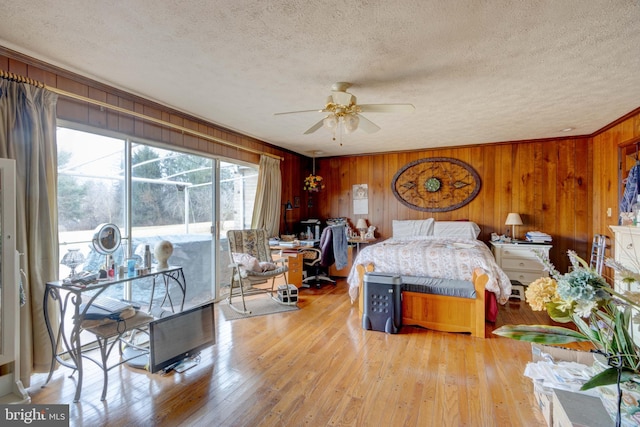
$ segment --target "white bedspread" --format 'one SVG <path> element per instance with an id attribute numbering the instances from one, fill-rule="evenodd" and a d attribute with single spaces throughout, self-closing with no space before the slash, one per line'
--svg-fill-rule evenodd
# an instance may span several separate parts
<path id="1" fill-rule="evenodd" d="M 456 238 L 423 237 L 415 240 L 400 239 L 389 239 L 379 243 L 361 248 L 355 260 L 347 280 L 349 284 L 349 292 L 352 302 L 358 298 L 358 279 L 355 265 L 373 263 L 376 271 L 411 276 L 423 276 L 441 278 L 458 279 L 471 281 L 473 272 L 476 268 L 480 268 L 488 274 L 489 278 L 486 289 L 496 294 L 497 299 L 500 304 L 505 304 L 511 294 L 511 283 L 508 277 L 497 264 L 489 248 L 482 241 Z"/>

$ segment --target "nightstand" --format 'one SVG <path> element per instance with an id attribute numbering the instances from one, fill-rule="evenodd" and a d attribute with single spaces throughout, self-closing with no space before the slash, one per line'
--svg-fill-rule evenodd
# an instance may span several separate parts
<path id="1" fill-rule="evenodd" d="M 347 246 L 347 266 L 340 270 L 336 269 L 334 262 L 329 268 L 329 276 L 334 277 L 348 277 L 351 270 L 353 264 L 354 250 L 354 246 Z"/>
<path id="2" fill-rule="evenodd" d="M 545 277 L 549 275 L 544 269 L 544 267 L 533 251 L 536 250 L 543 252 L 547 257 L 552 246 L 547 244 L 490 242 L 492 251 L 497 263 L 506 274 L 512 282 L 516 281 L 525 286 L 541 277 Z"/>

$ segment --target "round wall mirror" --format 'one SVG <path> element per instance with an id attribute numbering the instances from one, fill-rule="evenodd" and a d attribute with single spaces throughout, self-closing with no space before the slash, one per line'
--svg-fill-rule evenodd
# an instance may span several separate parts
<path id="1" fill-rule="evenodd" d="M 121 236 L 119 228 L 114 224 L 102 224 L 96 227 L 92 241 L 95 251 L 104 255 L 113 253 L 117 250 L 121 242 Z"/>

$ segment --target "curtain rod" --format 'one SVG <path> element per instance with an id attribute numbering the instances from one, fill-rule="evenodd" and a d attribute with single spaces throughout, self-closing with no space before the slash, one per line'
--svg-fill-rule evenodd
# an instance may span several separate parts
<path id="1" fill-rule="evenodd" d="M 194 136 L 242 150 L 257 154 L 264 155 L 284 161 L 283 157 L 248 147 L 243 146 L 194 130 L 129 110 L 100 101 L 89 98 L 49 86 L 41 82 L 9 72 L 0 69 L 0 78 L 4 78 L 10 80 L 22 83 L 26 83 L 34 86 L 46 89 L 59 95 L 67 97 L 85 102 L 125 114 L 166 127 Z"/>

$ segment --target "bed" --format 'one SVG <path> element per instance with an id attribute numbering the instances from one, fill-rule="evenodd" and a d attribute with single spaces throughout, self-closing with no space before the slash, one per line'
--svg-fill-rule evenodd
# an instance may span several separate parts
<path id="1" fill-rule="evenodd" d="M 403 324 L 424 326 L 433 329 L 460 332 L 484 331 L 484 320 L 496 321 L 497 303 L 505 304 L 511 294 L 511 282 L 497 264 L 491 252 L 485 243 L 476 239 L 481 229 L 472 222 L 443 221 L 425 220 L 393 221 L 393 237 L 382 242 L 362 248 L 357 255 L 347 280 L 351 302 L 359 301 L 360 313 L 362 309 L 361 291 L 363 283 L 363 275 L 366 269 L 403 276 L 403 281 L 423 278 L 434 279 L 440 284 L 463 281 L 478 292 L 474 293 L 475 302 L 470 302 L 468 297 L 444 295 L 440 292 L 431 293 L 403 291 Z M 481 313 L 464 321 L 472 322 L 463 328 L 458 324 L 448 325 L 443 316 L 449 316 L 459 323 L 459 319 L 455 319 L 461 311 L 469 310 L 469 304 L 479 305 L 480 301 L 485 308 Z M 480 283 L 484 286 L 484 293 L 475 287 Z M 439 313 L 437 321 L 432 320 L 433 313 Z"/>

